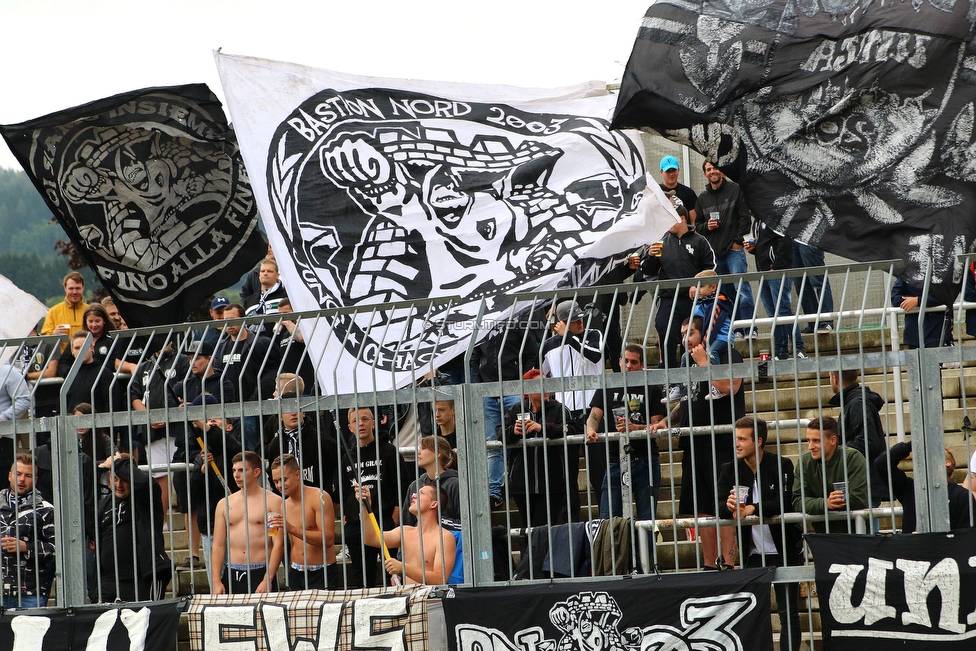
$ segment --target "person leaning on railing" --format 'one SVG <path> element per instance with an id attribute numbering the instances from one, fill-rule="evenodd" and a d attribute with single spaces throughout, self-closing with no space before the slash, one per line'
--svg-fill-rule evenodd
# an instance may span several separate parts
<path id="1" fill-rule="evenodd" d="M 903 461 L 912 457 L 912 442 L 898 442 L 890 448 L 889 456 L 879 455 L 873 462 L 876 473 L 886 477 L 890 464 L 892 496 L 900 502 L 903 508 L 902 521 L 902 534 L 916 533 L 916 508 L 914 488 L 914 482 L 898 465 Z M 956 469 L 956 459 L 949 449 L 945 447 L 945 464 L 947 476 L 947 491 L 949 503 L 950 529 L 958 529 L 973 526 L 972 518 L 976 515 L 976 498 L 966 486 L 953 483 L 952 478 Z"/>
<path id="2" fill-rule="evenodd" d="M 158 486 L 125 455 L 119 455 L 112 464 L 113 493 L 102 498 L 98 506 L 97 532 L 99 569 L 98 593 L 100 602 L 156 600 L 162 598 L 163 590 L 171 578 L 172 566 L 165 549 L 162 532 L 163 516 L 161 493 Z"/>
<path id="3" fill-rule="evenodd" d="M 577 487 L 578 455 L 574 448 L 567 459 L 563 446 L 529 447 L 521 445 L 522 440 L 543 439 L 557 439 L 580 433 L 581 427 L 578 419 L 573 418 L 569 410 L 550 393 L 542 394 L 534 393 L 525 395 L 522 401 L 505 412 L 500 439 L 508 445 L 517 444 L 508 451 L 509 471 L 508 486 L 525 526 L 533 526 L 562 524 L 578 518 L 578 508 L 573 518 L 568 510 L 568 489 Z M 535 380 L 542 376 L 540 369 L 531 369 L 524 374 L 523 380 Z"/>

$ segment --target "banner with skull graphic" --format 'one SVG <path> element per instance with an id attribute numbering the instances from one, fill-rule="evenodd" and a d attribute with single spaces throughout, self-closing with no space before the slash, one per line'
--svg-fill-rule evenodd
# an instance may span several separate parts
<path id="1" fill-rule="evenodd" d="M 229 128 L 221 104 L 205 84 L 132 91 L 19 124 L 0 127 L 5 139 L 79 252 L 114 298 L 129 327 L 180 323 L 210 295 L 237 282 L 267 251 L 259 229 L 256 206 L 233 132 Z"/>
<path id="2" fill-rule="evenodd" d="M 483 334 L 512 314 L 514 293 L 590 284 L 636 249 L 671 227 L 677 217 L 655 183 L 647 183 L 640 142 L 608 128 L 613 100 L 602 83 L 549 91 L 357 77 L 297 65 L 217 53 L 217 65 L 247 167 L 255 179 L 255 195 L 292 304 L 298 310 L 338 310 L 305 331 L 313 359 L 319 360 L 319 382 L 328 391 L 344 392 L 399 387 L 464 351 L 475 329 L 471 325 L 481 310 Z M 412 301 L 415 306 L 397 309 L 373 306 Z"/>
<path id="3" fill-rule="evenodd" d="M 631 580 L 503 586 L 452 589 L 442 603 L 448 631 L 448 648 L 454 651 L 473 651 L 525 649 L 565 651 L 649 651 L 654 650 L 773 651 L 770 605 L 771 572 L 758 568 L 733 572 L 635 576 Z"/>
<path id="4" fill-rule="evenodd" d="M 921 283 L 931 260 L 936 291 L 957 292 L 964 267 L 954 256 L 973 251 L 976 238 L 976 137 L 974 121 L 976 98 L 976 55 L 972 41 L 976 7 L 970 0 L 922 0 L 888 3 L 855 0 L 825 1 L 661 0 L 647 9 L 624 75 L 613 125 L 621 128 L 648 127 L 673 140 L 694 147 L 739 182 L 755 215 L 776 231 L 854 260 L 904 259 L 906 280 Z"/>

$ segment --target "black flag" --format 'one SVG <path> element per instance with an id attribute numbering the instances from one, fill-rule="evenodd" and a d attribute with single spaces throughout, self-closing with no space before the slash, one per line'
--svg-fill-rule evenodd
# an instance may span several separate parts
<path id="1" fill-rule="evenodd" d="M 205 84 L 145 89 L 111 97 L 19 124 L 0 127 L 4 138 L 87 263 L 115 298 L 128 325 L 135 327 L 180 322 L 207 297 L 239 280 L 266 252 L 266 243 L 259 229 L 257 208 L 233 131 L 229 128 L 221 104 Z"/>
<path id="2" fill-rule="evenodd" d="M 71 608 L 9 609 L 0 614 L 0 649 L 30 649 L 40 651 L 68 651 L 84 649 L 128 649 L 132 651 L 168 651 L 177 647 L 180 614 L 185 604 L 179 599 L 151 602 L 89 605 Z"/>
<path id="3" fill-rule="evenodd" d="M 771 651 L 773 647 L 770 614 L 771 573 L 763 568 L 728 572 L 636 577 L 631 580 L 453 589 L 450 596 L 442 601 L 451 651 L 476 651 L 490 649 L 603 649 L 622 651 L 681 649 L 720 651 Z"/>
<path id="4" fill-rule="evenodd" d="M 888 651 L 894 648 L 906 651 L 968 650 L 973 648 L 976 631 L 976 557 L 972 554 L 976 541 L 976 529 L 964 529 L 946 533 L 927 533 L 914 535 L 874 536 L 839 534 L 811 534 L 806 537 L 815 559 L 816 579 L 824 633 L 824 648 L 836 651 Z"/>
<path id="5" fill-rule="evenodd" d="M 852 1 L 828 2 L 775 0 L 770 2 L 664 0 L 648 8 L 624 75 L 613 124 L 615 128 L 650 127 L 670 139 L 695 148 L 741 184 L 751 210 L 767 225 L 796 239 L 855 260 L 904 259 L 906 280 L 920 282 L 931 259 L 935 284 L 958 285 L 963 269 L 953 256 L 973 251 L 976 238 L 976 138 L 974 132 L 976 61 L 972 40 L 976 9 L 969 0 L 923 0 L 888 3 Z"/>

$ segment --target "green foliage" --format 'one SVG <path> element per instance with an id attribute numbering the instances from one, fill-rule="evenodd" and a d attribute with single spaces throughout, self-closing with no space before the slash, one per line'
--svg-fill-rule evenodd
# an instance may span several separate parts
<path id="1" fill-rule="evenodd" d="M 55 256 L 54 245 L 57 240 L 64 237 L 64 233 L 59 225 L 51 221 L 51 214 L 40 195 L 24 172 L 0 168 L 0 231 L 3 235 L 0 239 L 0 254 L 13 253 L 36 253 L 41 260 Z"/>
<path id="2" fill-rule="evenodd" d="M 31 294 L 49 306 L 53 305 L 63 299 L 62 280 L 68 270 L 65 258 L 49 253 L 46 260 L 41 260 L 35 252 L 23 253 L 8 253 L 0 253 L 0 273 L 21 289 Z M 81 271 L 86 280 L 86 288 L 93 288 L 92 281 L 93 274 L 87 268 Z"/>

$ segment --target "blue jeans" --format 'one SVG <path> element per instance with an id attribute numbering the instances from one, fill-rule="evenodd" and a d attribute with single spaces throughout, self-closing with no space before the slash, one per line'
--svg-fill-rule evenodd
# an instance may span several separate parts
<path id="1" fill-rule="evenodd" d="M 799 294 L 799 303 L 803 313 L 809 315 L 816 314 L 822 311 L 826 313 L 833 312 L 834 306 L 830 284 L 822 275 L 808 275 L 804 284 L 802 294 Z M 823 250 L 793 241 L 793 268 L 817 267 L 823 266 L 825 261 Z M 796 279 L 796 290 L 800 292 L 800 279 Z M 822 324 L 832 324 L 832 321 L 823 321 Z M 821 294 L 823 297 L 822 306 L 820 300 Z"/>
<path id="2" fill-rule="evenodd" d="M 761 287 L 761 297 L 767 316 L 792 317 L 793 313 L 791 305 L 790 278 L 766 278 Z M 790 353 L 790 334 L 791 326 L 787 324 L 775 326 L 774 335 L 775 355 L 781 357 L 788 357 Z M 793 326 L 794 352 L 805 352 L 804 344 L 798 327 Z M 782 295 L 780 296 L 781 284 L 782 286 Z"/>
<path id="3" fill-rule="evenodd" d="M 719 275 L 734 274 L 744 274 L 749 272 L 744 250 L 729 249 L 726 253 L 716 256 L 716 271 Z M 741 286 L 735 285 L 738 296 L 734 320 L 749 320 L 754 317 L 755 305 L 750 284 L 744 281 Z"/>
<path id="4" fill-rule="evenodd" d="M 520 402 L 520 396 L 505 396 L 502 401 L 502 407 L 499 406 L 499 397 L 485 397 L 483 401 L 485 428 L 485 442 L 500 440 L 497 434 L 497 429 L 502 423 L 503 414 Z M 502 450 L 488 450 L 487 455 L 489 486 L 489 497 L 495 499 L 501 499 L 503 482 L 505 471 L 504 455 Z"/>
<path id="5" fill-rule="evenodd" d="M 631 470 L 631 479 L 630 484 L 632 496 L 636 502 L 636 516 L 638 520 L 653 520 L 656 491 L 661 481 L 661 465 L 659 456 L 653 456 L 649 467 L 647 458 L 631 458 L 630 464 Z M 610 501 L 612 501 L 613 509 L 612 515 L 618 517 L 622 516 L 622 500 L 620 478 L 620 466 L 619 461 L 609 464 L 603 482 L 600 500 L 600 518 L 605 519 L 611 517 Z"/>
<path id="6" fill-rule="evenodd" d="M 18 608 L 32 608 L 43 607 L 46 603 L 46 598 L 44 604 L 40 603 L 41 597 L 34 595 L 36 596 L 19 595 L 21 596 L 13 595 L 15 596 L 7 596 L 3 597 L 3 609 Z"/>
<path id="7" fill-rule="evenodd" d="M 261 442 L 260 422 L 258 416 L 244 416 L 241 420 L 241 432 L 243 448 L 248 451 L 259 451 Z"/>

